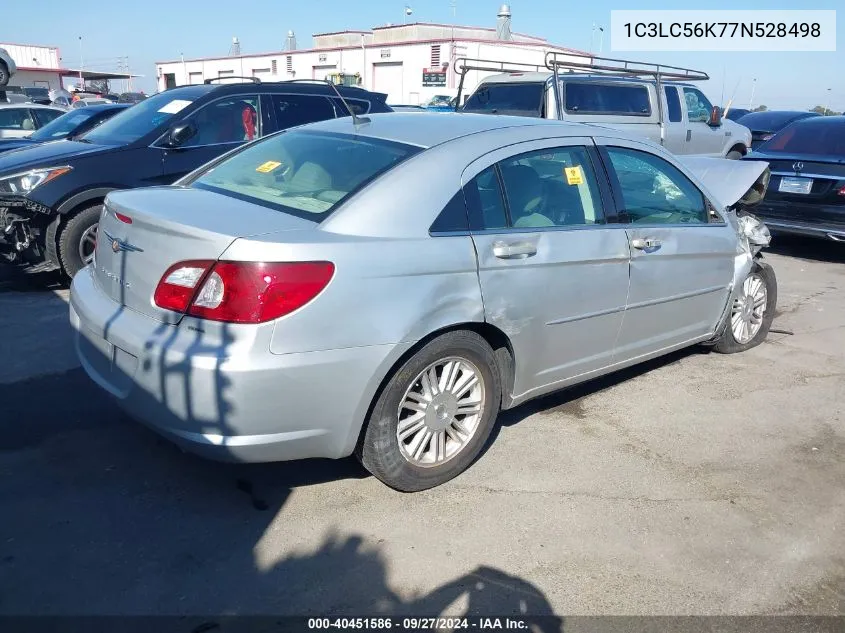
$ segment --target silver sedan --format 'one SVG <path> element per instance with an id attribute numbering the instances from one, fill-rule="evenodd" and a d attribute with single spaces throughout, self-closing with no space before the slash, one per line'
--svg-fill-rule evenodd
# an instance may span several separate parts
<path id="1" fill-rule="evenodd" d="M 73 279 L 70 314 L 81 362 L 89 375 L 137 419 L 190 450 L 224 460 L 265 461 L 356 455 L 370 472 L 396 490 L 415 491 L 441 484 L 465 470 L 483 449 L 499 412 L 553 391 L 686 347 L 704 343 L 722 352 L 742 351 L 765 339 L 776 308 L 776 276 L 757 254 L 766 241 L 766 228 L 734 207 L 759 195 L 767 183 L 765 164 L 737 168 L 733 160 L 686 166 L 658 146 L 609 129 L 541 120 L 461 114 L 391 114 L 361 120 L 339 119 L 296 128 L 244 146 L 195 171 L 174 186 L 109 193 L 102 214 L 95 261 Z M 718 175 L 727 161 L 735 178 Z"/>

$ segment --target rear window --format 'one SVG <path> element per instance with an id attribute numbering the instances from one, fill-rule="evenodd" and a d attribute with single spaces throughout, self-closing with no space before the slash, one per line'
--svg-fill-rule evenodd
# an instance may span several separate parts
<path id="1" fill-rule="evenodd" d="M 538 117 L 543 117 L 544 91 L 545 83 L 502 83 L 500 84 L 485 84 L 479 87 L 476 91 L 465 103 L 463 110 L 473 112 Z"/>
<path id="2" fill-rule="evenodd" d="M 203 173 L 192 182 L 192 186 L 213 191 L 318 222 L 323 220 L 346 198 L 374 179 L 419 151 L 417 147 L 376 139 L 345 135 L 296 130 L 275 135 L 251 145 Z"/>
<path id="3" fill-rule="evenodd" d="M 760 146 L 757 151 L 764 152 L 781 152 L 789 154 L 845 155 L 845 118 L 837 117 L 838 122 L 824 121 L 822 116 L 817 119 L 814 117 L 808 120 L 796 122 L 785 128 L 770 140 Z"/>
<path id="4" fill-rule="evenodd" d="M 648 116 L 652 113 L 647 87 L 639 85 L 632 85 L 589 83 L 566 82 L 564 99 L 566 112 L 570 114 L 611 114 L 635 116 Z"/>

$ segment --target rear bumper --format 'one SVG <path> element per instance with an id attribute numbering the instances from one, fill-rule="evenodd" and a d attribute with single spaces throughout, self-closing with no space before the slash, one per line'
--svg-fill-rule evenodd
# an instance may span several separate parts
<path id="1" fill-rule="evenodd" d="M 794 235 L 826 239 L 828 240 L 845 242 L 845 225 L 823 224 L 811 223 L 775 218 L 769 218 L 761 214 L 758 216 L 765 224 L 773 235 L 779 234 Z"/>
<path id="2" fill-rule="evenodd" d="M 752 209 L 753 214 L 763 221 L 773 234 L 786 234 L 813 237 L 838 241 L 845 241 L 845 208 L 836 208 L 829 212 L 830 207 L 817 207 L 800 205 L 783 202 L 769 203 L 764 201 Z M 830 220 L 830 216 L 834 216 L 837 221 Z M 838 221 L 839 216 L 843 221 Z"/>
<path id="3" fill-rule="evenodd" d="M 70 316 L 78 355 L 85 370 L 94 381 L 116 398 L 123 411 L 190 451 L 221 461 L 263 462 L 318 457 L 339 458 L 351 454 L 371 400 L 383 375 L 404 346 L 386 345 L 279 355 L 273 354 L 265 345 L 223 347 L 202 341 L 202 334 L 185 327 L 167 325 L 119 305 L 99 290 L 88 267 L 75 276 L 71 289 Z"/>

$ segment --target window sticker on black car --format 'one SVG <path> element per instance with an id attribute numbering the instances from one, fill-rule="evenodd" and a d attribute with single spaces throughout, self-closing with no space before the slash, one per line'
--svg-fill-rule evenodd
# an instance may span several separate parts
<path id="1" fill-rule="evenodd" d="M 187 100 L 176 99 L 167 103 L 162 107 L 158 109 L 158 112 L 173 114 L 175 114 L 179 112 L 186 107 L 191 104 L 191 101 Z"/>

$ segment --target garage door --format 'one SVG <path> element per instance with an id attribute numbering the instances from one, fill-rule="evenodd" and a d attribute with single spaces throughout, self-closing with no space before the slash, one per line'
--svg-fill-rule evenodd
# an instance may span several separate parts
<path id="1" fill-rule="evenodd" d="M 387 103 L 400 104 L 405 103 L 403 84 L 403 64 L 392 62 L 390 63 L 377 63 L 373 64 L 374 84 L 374 91 L 388 94 Z"/>
<path id="2" fill-rule="evenodd" d="M 312 67 L 312 79 L 325 80 L 329 74 L 336 72 L 337 66 L 335 65 L 318 65 Z"/>

